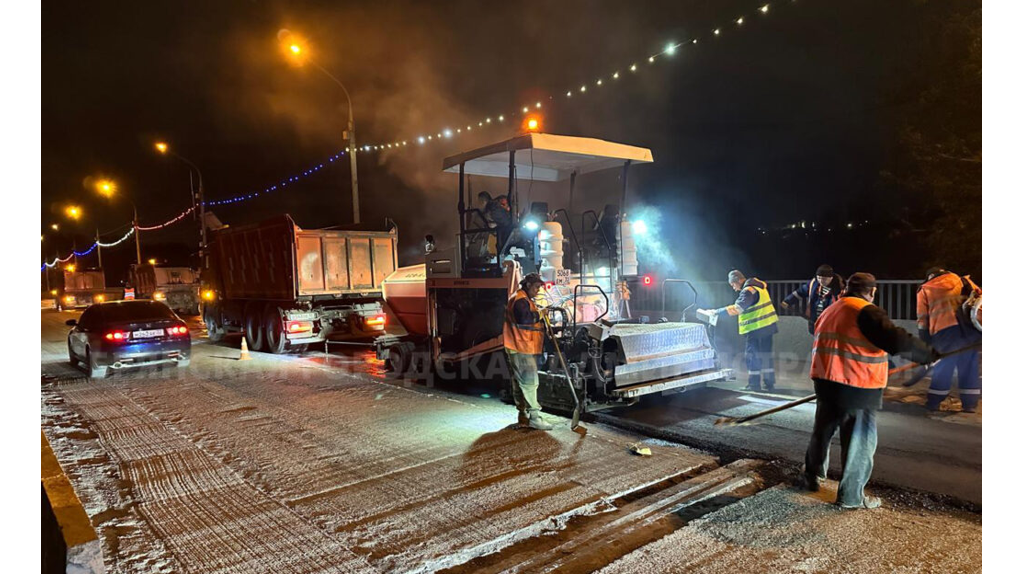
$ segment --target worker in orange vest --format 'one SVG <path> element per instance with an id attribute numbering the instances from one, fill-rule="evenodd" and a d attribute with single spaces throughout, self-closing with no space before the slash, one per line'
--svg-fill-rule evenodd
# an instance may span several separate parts
<path id="1" fill-rule="evenodd" d="M 864 488 L 870 478 L 877 441 L 875 413 L 881 407 L 883 390 L 886 386 L 888 375 L 888 353 L 901 355 L 921 364 L 938 361 L 938 353 L 931 346 L 894 324 L 883 309 L 872 304 L 877 290 L 875 277 L 867 273 L 856 273 L 849 278 L 842 297 L 827 308 L 817 320 L 810 373 L 817 397 L 814 426 L 806 454 L 802 480 L 810 491 L 817 491 L 827 472 L 830 444 L 837 430 L 841 437 L 843 468 L 836 504 L 846 509 L 879 507 L 881 502 L 878 498 L 865 496 Z"/>
<path id="2" fill-rule="evenodd" d="M 926 272 L 926 281 L 919 289 L 917 295 L 918 330 L 921 338 L 933 344 L 940 352 L 948 353 L 981 341 L 981 332 L 971 323 L 969 315 L 963 308 L 964 302 L 973 295 L 980 296 L 982 291 L 968 276 L 963 277 L 938 267 L 933 267 Z M 933 371 L 926 405 L 929 411 L 939 411 L 941 403 L 949 396 L 954 374 L 956 370 L 963 412 L 975 413 L 981 396 L 980 351 L 976 349 L 961 353 L 936 365 Z"/>
<path id="3" fill-rule="evenodd" d="M 541 417 L 541 408 L 537 398 L 538 381 L 538 359 L 543 351 L 544 327 L 540 313 L 534 301 L 545 281 L 536 273 L 530 273 L 524 277 L 520 283 L 520 287 L 508 301 L 506 309 L 503 331 L 504 346 L 513 377 L 512 389 L 515 404 L 519 412 L 518 425 L 546 431 L 553 429 L 552 425 Z"/>

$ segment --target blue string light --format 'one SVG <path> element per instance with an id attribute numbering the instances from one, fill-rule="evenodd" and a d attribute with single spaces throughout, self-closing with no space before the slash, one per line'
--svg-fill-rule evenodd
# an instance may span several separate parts
<path id="1" fill-rule="evenodd" d="M 255 192 L 221 200 L 207 201 L 203 205 L 208 207 L 212 206 L 227 205 L 237 203 L 258 197 L 263 194 L 268 194 L 291 183 L 298 182 L 300 178 L 309 177 L 324 168 L 324 163 L 319 163 L 304 170 L 299 174 L 288 177 L 277 184 Z M 328 163 L 333 162 L 347 153 L 343 150 L 327 159 Z"/>

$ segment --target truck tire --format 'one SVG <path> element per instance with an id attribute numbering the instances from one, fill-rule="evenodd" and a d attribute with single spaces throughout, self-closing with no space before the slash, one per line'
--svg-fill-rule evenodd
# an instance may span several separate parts
<path id="1" fill-rule="evenodd" d="M 213 306 L 205 307 L 203 313 L 208 335 L 208 339 L 212 342 L 216 343 L 224 339 L 226 332 L 225 328 L 221 325 L 219 309 Z"/>
<path id="2" fill-rule="evenodd" d="M 402 377 L 409 369 L 412 361 L 413 347 L 410 343 L 398 343 L 391 346 L 388 351 L 387 367 L 397 375 Z"/>
<path id="3" fill-rule="evenodd" d="M 281 310 L 275 305 L 271 304 L 266 307 L 264 315 L 264 322 L 265 344 L 268 351 L 274 354 L 283 354 L 288 348 L 288 342 L 284 328 Z"/>
<path id="4" fill-rule="evenodd" d="M 248 347 L 250 351 L 264 351 L 265 338 L 264 334 L 262 306 L 251 304 L 245 308 L 244 323 L 244 334 Z"/>

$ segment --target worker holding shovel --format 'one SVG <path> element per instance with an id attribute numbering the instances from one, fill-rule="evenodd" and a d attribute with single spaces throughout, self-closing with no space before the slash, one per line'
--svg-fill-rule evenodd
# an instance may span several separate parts
<path id="1" fill-rule="evenodd" d="M 865 496 L 864 488 L 871 475 L 877 440 L 875 414 L 882 404 L 882 396 L 888 380 L 888 365 L 887 354 L 900 355 L 916 363 L 927 364 L 938 360 L 940 355 L 934 348 L 894 324 L 883 309 L 872 304 L 877 290 L 875 277 L 868 273 L 856 273 L 850 277 L 842 297 L 823 312 L 816 324 L 810 375 L 813 380 L 817 399 L 815 419 L 802 477 L 807 488 L 815 492 L 826 475 L 830 443 L 837 429 L 841 436 L 843 469 L 836 502 L 843 509 L 876 508 L 882 503 L 878 498 Z"/>
<path id="2" fill-rule="evenodd" d="M 520 283 L 520 287 L 509 300 L 505 312 L 503 336 L 505 350 L 513 376 L 512 388 L 515 404 L 519 412 L 518 425 L 546 431 L 553 429 L 552 425 L 542 418 L 540 405 L 537 398 L 537 392 L 539 384 L 537 362 L 543 350 L 545 326 L 537 306 L 534 300 L 545 283 L 538 273 L 529 273 Z"/>

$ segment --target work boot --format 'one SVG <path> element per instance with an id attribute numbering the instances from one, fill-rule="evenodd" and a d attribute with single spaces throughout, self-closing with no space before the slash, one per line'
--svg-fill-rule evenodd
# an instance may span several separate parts
<path id="1" fill-rule="evenodd" d="M 873 509 L 881 506 L 881 502 L 880 498 L 865 495 L 861 504 L 857 506 L 839 505 L 843 510 L 864 509 Z"/>
<path id="2" fill-rule="evenodd" d="M 534 429 L 546 431 L 553 429 L 553 426 L 542 418 L 539 412 L 534 412 L 530 414 L 528 421 L 528 426 Z"/>
<path id="3" fill-rule="evenodd" d="M 798 479 L 797 484 L 799 487 L 804 489 L 810 492 L 817 492 L 820 490 L 820 486 L 819 479 L 810 477 L 805 474 L 801 474 L 801 475 Z"/>
<path id="4" fill-rule="evenodd" d="M 759 385 L 755 386 L 751 384 L 746 385 L 742 390 L 747 391 L 760 391 L 761 389 Z"/>
<path id="5" fill-rule="evenodd" d="M 525 427 L 529 425 L 529 418 L 527 414 L 523 411 L 519 411 L 518 416 L 517 427 Z"/>

